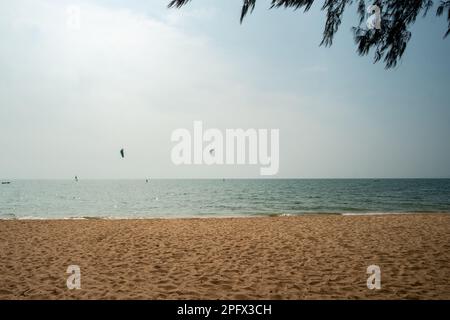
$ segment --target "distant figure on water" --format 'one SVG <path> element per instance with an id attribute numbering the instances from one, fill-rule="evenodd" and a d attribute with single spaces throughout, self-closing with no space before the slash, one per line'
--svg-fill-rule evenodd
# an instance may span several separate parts
<path id="1" fill-rule="evenodd" d="M 124 158 L 124 150 L 123 147 L 120 151 L 121 157 Z"/>
<path id="2" fill-rule="evenodd" d="M 75 176 L 75 181 L 78 182 L 78 178 L 79 177 Z"/>

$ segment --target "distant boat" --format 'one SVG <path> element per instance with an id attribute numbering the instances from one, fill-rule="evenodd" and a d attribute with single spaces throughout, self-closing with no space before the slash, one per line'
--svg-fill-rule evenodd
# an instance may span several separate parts
<path id="1" fill-rule="evenodd" d="M 3 185 L 9 184 L 12 182 L 7 181 L 3 181 L 2 184 Z"/>

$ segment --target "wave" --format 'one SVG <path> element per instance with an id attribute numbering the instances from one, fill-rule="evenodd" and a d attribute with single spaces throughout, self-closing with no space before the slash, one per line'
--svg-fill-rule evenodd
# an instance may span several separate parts
<path id="1" fill-rule="evenodd" d="M 320 215 L 349 216 L 365 216 L 388 215 L 400 215 L 423 214 L 450 214 L 448 211 L 423 211 L 419 212 L 344 212 L 340 213 L 334 212 L 313 212 L 291 213 L 264 213 L 230 214 L 213 214 L 183 215 L 163 215 L 141 216 L 80 216 L 58 217 L 26 216 L 18 217 L 13 214 L 6 215 L 4 214 L 0 216 L 0 221 L 3 220 L 142 220 L 165 219 L 200 219 L 225 218 L 274 217 L 288 217 Z"/>

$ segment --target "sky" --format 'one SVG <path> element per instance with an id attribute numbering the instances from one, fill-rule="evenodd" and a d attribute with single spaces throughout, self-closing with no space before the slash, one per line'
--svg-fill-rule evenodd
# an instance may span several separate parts
<path id="1" fill-rule="evenodd" d="M 260 178 L 260 165 L 175 165 L 171 159 L 171 133 L 180 127 L 193 131 L 193 121 L 202 121 L 204 128 L 279 129 L 279 171 L 273 178 L 450 178 L 450 105 L 448 98 L 450 83 L 450 38 L 443 39 L 447 24 L 445 18 L 419 18 L 412 29 L 413 35 L 403 59 L 395 69 L 385 71 L 383 63 L 372 64 L 372 56 L 358 57 L 350 29 L 357 21 L 354 7 L 347 13 L 331 48 L 320 47 L 325 15 L 317 4 L 307 13 L 285 9 L 269 9 L 269 1 L 258 0 L 255 11 L 239 24 L 241 0 L 195 0 L 180 9 L 167 9 L 168 1 L 132 0 L 128 1 L 110 0 L 20 0 L 12 1 L 0 0 L 0 179 L 72 179 L 75 175 L 84 179 L 199 178 Z M 80 13 L 79 28 L 70 24 L 68 8 L 78 8 Z M 123 160 L 119 153 L 122 147 L 127 156 Z"/>

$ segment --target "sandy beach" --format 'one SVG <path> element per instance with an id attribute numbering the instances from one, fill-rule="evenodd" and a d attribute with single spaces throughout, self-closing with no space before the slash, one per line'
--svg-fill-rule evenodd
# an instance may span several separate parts
<path id="1" fill-rule="evenodd" d="M 104 220 L 0 220 L 0 299 L 450 299 L 450 214 L 423 215 L 327 216 L 192 219 Z M 368 265 L 378 265 L 381 270 L 381 290 L 368 290 L 366 283 L 369 276 L 366 272 Z M 68 265 L 79 265 L 81 272 L 81 289 L 69 290 L 65 283 L 69 276 L 66 272 Z"/>

